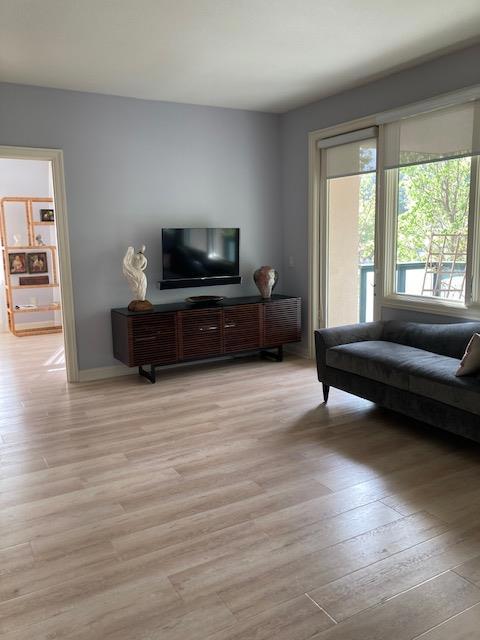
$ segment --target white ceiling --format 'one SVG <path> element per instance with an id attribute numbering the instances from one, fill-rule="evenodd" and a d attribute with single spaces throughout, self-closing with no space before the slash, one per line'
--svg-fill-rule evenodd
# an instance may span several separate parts
<path id="1" fill-rule="evenodd" d="M 277 112 L 281 112 L 359 84 L 476 38 L 480 33 L 480 0 L 0 0 L 0 80 L 12 82 L 160 100 Z"/>

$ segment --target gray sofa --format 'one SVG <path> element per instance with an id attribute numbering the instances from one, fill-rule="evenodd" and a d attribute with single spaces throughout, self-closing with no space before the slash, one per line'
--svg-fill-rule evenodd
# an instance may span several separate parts
<path id="1" fill-rule="evenodd" d="M 315 331 L 318 380 L 323 383 L 324 399 L 327 403 L 330 385 L 432 425 L 480 442 L 480 375 L 456 377 L 455 372 L 473 333 L 480 332 L 480 323 L 474 322 L 451 324 L 430 324 L 390 321 L 383 321 L 332 328 Z"/>

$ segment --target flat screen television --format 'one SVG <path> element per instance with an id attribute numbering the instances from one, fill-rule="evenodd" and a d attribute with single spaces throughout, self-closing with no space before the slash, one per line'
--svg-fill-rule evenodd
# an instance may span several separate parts
<path id="1" fill-rule="evenodd" d="M 239 271 L 239 228 L 168 228 L 162 230 L 162 248 L 163 278 L 160 284 L 160 289 L 167 289 L 225 284 L 236 284 L 241 282 Z"/>

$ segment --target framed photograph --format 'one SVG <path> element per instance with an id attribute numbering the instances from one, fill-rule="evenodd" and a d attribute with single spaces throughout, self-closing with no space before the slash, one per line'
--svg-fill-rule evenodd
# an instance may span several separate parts
<path id="1" fill-rule="evenodd" d="M 26 258 L 26 254 L 22 252 L 23 253 L 9 253 L 8 256 L 9 262 L 10 274 L 20 274 L 27 273 Z"/>
<path id="2" fill-rule="evenodd" d="M 37 253 L 31 253 L 27 254 L 28 266 L 28 273 L 33 274 L 44 273 L 48 273 L 48 265 L 47 256 L 46 252 L 39 252 Z"/>
<path id="3" fill-rule="evenodd" d="M 40 209 L 40 218 L 41 222 L 54 222 L 54 209 Z"/>

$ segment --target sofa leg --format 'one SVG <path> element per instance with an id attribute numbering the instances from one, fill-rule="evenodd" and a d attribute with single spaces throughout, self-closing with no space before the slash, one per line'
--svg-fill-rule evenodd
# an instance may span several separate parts
<path id="1" fill-rule="evenodd" d="M 324 383 L 322 383 L 323 392 L 324 402 L 326 404 L 328 400 L 329 394 L 330 386 Z"/>

